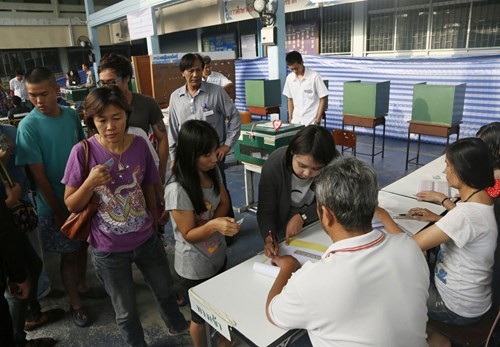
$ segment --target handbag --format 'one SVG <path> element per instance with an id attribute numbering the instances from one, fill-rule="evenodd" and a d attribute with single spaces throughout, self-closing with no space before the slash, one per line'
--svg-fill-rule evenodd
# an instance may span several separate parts
<path id="1" fill-rule="evenodd" d="M 98 197 L 94 194 L 84 209 L 76 213 L 71 213 L 61 228 L 61 232 L 70 239 L 75 240 L 86 241 L 90 233 L 92 216 L 97 212 L 98 206 Z M 81 141 L 84 151 L 84 177 L 87 178 L 89 174 L 89 145 L 87 140 Z"/>
<path id="2" fill-rule="evenodd" d="M 38 217 L 35 209 L 32 203 L 28 201 L 19 200 L 17 204 L 10 209 L 14 217 L 14 220 L 19 230 L 26 233 L 33 231 L 37 227 L 38 223 Z M 11 178 L 2 162 L 0 162 L 0 175 L 8 184 L 10 188 L 14 188 L 14 182 Z"/>
<path id="3" fill-rule="evenodd" d="M 32 203 L 24 200 L 20 200 L 11 210 L 14 217 L 15 222 L 19 230 L 26 233 L 33 231 L 37 227 L 38 223 L 38 216 L 34 207 Z"/>

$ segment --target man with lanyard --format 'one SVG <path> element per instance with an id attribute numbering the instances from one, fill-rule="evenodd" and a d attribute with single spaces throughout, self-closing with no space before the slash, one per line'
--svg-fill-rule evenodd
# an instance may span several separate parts
<path id="1" fill-rule="evenodd" d="M 223 180 L 224 185 L 227 187 L 224 171 L 224 165 L 225 157 L 237 140 L 240 134 L 241 126 L 241 117 L 233 102 L 221 86 L 202 81 L 202 76 L 204 65 L 203 58 L 198 54 L 189 53 L 182 57 L 180 63 L 180 70 L 187 83 L 176 90 L 171 94 L 169 106 L 169 117 L 168 138 L 170 150 L 171 171 L 175 161 L 178 134 L 183 123 L 191 119 L 197 119 L 204 120 L 210 124 L 216 131 L 219 137 L 220 145 L 217 150 L 218 164 Z M 226 117 L 227 119 L 227 132 L 226 129 Z"/>
<path id="2" fill-rule="evenodd" d="M 292 72 L 287 76 L 284 88 L 283 93 L 288 99 L 288 107 L 289 123 L 302 124 L 306 126 L 312 124 L 319 125 L 324 114 L 327 102 L 328 91 L 320 75 L 315 71 L 305 67 L 300 53 L 296 51 L 291 51 L 286 56 L 286 62 L 288 67 Z"/>
<path id="3" fill-rule="evenodd" d="M 269 293 L 266 305 L 266 313 L 270 322 L 284 329 L 306 329 L 314 346 L 352 346 L 356 345 L 377 346 L 399 346 L 403 340 L 405 346 L 426 346 L 427 301 L 429 281 L 429 271 L 425 258 L 414 240 L 404 233 L 394 235 L 372 228 L 372 220 L 377 203 L 378 190 L 375 171 L 370 166 L 352 157 L 340 157 L 325 167 L 315 182 L 316 188 L 317 210 L 322 227 L 333 243 L 316 263 L 306 262 L 300 270 L 300 263 L 291 256 L 274 256 L 272 261 L 280 267 L 280 271 Z"/>

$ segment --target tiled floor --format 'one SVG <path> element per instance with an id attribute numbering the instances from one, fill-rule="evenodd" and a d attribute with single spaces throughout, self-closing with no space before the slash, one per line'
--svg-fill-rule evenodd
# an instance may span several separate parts
<path id="1" fill-rule="evenodd" d="M 58 346 L 83 346 L 87 347 L 102 346 L 125 346 L 118 332 L 114 319 L 114 312 L 109 300 L 89 300 L 85 304 L 94 319 L 94 324 L 87 328 L 79 328 L 74 325 L 69 314 L 62 320 L 37 330 L 28 334 L 28 338 L 47 336 L 55 338 L 59 341 Z M 165 327 L 160 317 L 148 288 L 139 272 L 135 270 L 134 277 L 136 282 L 137 304 L 147 341 L 150 346 L 192 346 L 189 335 L 182 336 L 174 339 L 166 336 Z M 249 258 L 262 250 L 263 244 L 258 232 L 255 214 L 251 212 L 246 212 L 241 215 L 237 214 L 237 218 L 245 217 L 241 230 L 228 251 L 228 266 L 231 267 Z M 373 165 L 377 172 L 380 188 L 405 175 L 406 141 L 386 139 L 385 157 L 376 156 Z M 228 157 L 226 173 L 230 192 L 232 196 L 234 207 L 243 206 L 245 197 L 242 165 L 237 165 L 233 155 Z M 423 144 L 421 148 L 420 159 L 421 163 L 426 163 L 439 156 L 443 153 L 444 147 L 439 145 Z M 53 286 L 62 289 L 58 273 L 58 258 L 54 255 L 46 255 L 46 261 L 49 274 L 53 282 Z M 42 299 L 41 304 L 44 309 L 55 307 L 61 307 L 68 311 L 68 301 L 66 297 L 59 299 Z M 370 151 L 371 140 L 370 136 L 358 135 L 358 152 L 366 152 Z M 95 286 L 99 284 L 89 260 L 88 281 Z M 166 238 L 169 243 L 168 250 L 172 248 L 170 227 L 166 226 Z M 359 159 L 370 163 L 370 157 L 358 155 Z M 416 169 L 415 165 L 410 165 L 408 172 Z M 183 307 L 183 312 L 188 315 L 188 309 Z M 255 187 L 259 185 L 257 176 Z"/>

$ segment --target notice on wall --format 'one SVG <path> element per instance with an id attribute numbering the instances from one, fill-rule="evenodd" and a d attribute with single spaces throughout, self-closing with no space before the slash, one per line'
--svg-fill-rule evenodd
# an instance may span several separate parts
<path id="1" fill-rule="evenodd" d="M 318 33 L 318 29 L 316 23 L 306 23 L 302 24 L 286 25 L 286 51 L 292 51 L 294 50 L 300 52 L 301 54 L 314 55 L 319 53 L 318 45 L 319 47 Z"/>
<path id="2" fill-rule="evenodd" d="M 256 51 L 256 43 L 255 34 L 251 34 L 247 35 L 242 35 L 241 38 L 241 47 L 242 59 L 253 59 L 257 58 Z"/>
<path id="3" fill-rule="evenodd" d="M 129 13 L 127 17 L 130 40 L 134 40 L 149 37 L 154 35 L 153 21 L 152 16 L 152 8 L 147 8 L 145 9 Z"/>

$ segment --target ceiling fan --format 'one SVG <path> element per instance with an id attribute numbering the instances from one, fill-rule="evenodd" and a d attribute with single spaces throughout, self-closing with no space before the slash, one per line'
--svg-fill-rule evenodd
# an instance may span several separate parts
<path id="1" fill-rule="evenodd" d="M 92 44 L 90 40 L 87 36 L 82 35 L 77 38 L 77 45 L 83 48 L 87 48 L 92 49 Z"/>

